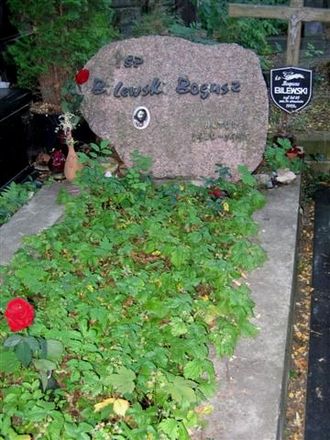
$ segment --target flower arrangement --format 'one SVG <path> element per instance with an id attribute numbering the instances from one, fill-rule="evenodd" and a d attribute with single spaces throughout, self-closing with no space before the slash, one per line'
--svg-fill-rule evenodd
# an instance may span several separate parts
<path id="1" fill-rule="evenodd" d="M 57 131 L 62 131 L 64 134 L 65 139 L 68 146 L 73 146 L 74 144 L 74 140 L 72 135 L 72 131 L 74 130 L 77 125 L 79 121 L 79 117 L 78 116 L 74 114 L 69 112 L 65 112 L 59 116 L 59 124 L 56 130 Z"/>

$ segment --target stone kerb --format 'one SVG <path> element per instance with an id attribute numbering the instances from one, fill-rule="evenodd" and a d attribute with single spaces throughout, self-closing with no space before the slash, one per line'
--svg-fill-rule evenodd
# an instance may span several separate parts
<path id="1" fill-rule="evenodd" d="M 45 186 L 37 192 L 32 199 L 17 212 L 14 215 L 9 222 L 1 226 L 0 231 L 0 265 L 4 265 L 8 264 L 15 253 L 21 246 L 23 238 L 28 235 L 36 234 L 56 223 L 62 217 L 64 210 L 64 206 L 56 203 L 56 199 L 59 191 L 63 186 L 70 190 L 70 184 L 66 183 L 54 183 L 49 186 Z"/>
<path id="2" fill-rule="evenodd" d="M 151 36 L 111 43 L 100 50 L 85 66 L 90 72 L 89 80 L 80 87 L 84 97 L 82 107 L 83 114 L 93 131 L 102 138 L 110 141 L 126 164 L 130 165 L 131 154 L 135 150 L 153 159 L 152 173 L 155 178 L 179 178 L 195 179 L 214 176 L 216 164 L 220 163 L 229 166 L 235 175 L 238 164 L 245 164 L 252 171 L 260 164 L 266 141 L 268 122 L 268 102 L 267 91 L 257 55 L 235 44 L 203 45 L 172 37 Z M 146 118 L 142 122 L 138 120 L 139 115 Z M 141 106 L 145 112 L 138 113 Z"/>

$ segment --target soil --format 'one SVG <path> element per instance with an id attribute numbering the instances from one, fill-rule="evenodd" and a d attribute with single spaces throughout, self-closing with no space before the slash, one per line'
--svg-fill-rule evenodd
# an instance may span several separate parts
<path id="1" fill-rule="evenodd" d="M 314 202 L 310 199 L 303 202 L 300 229 L 298 251 L 297 276 L 292 333 L 291 355 L 289 371 L 289 379 L 287 397 L 285 440 L 304 440 L 304 435 L 305 408 L 308 365 L 309 333 L 310 313 L 312 290 L 311 284 L 313 255 L 313 234 L 314 212 Z"/>

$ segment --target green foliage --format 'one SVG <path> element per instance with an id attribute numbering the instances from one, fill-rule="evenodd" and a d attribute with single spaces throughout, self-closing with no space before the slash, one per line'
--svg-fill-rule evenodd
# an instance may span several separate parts
<path id="1" fill-rule="evenodd" d="M 74 76 L 75 71 L 79 69 L 97 50 L 112 39 L 115 35 L 111 22 L 112 18 L 111 1 L 107 0 L 60 0 L 36 0 L 32 2 L 25 0 L 8 0 L 12 23 L 16 26 L 22 36 L 7 48 L 18 69 L 18 81 L 20 86 L 35 89 L 39 86 L 46 87 L 42 90 L 49 100 L 51 93 L 57 92 L 56 96 L 59 100 L 53 104 L 60 104 L 60 92 L 62 87 L 67 79 Z"/>
<path id="2" fill-rule="evenodd" d="M 325 53 L 323 52 L 325 51 L 317 49 L 311 42 L 307 43 L 307 48 L 305 51 L 305 56 L 309 58 L 316 58 L 321 56 Z"/>
<path id="3" fill-rule="evenodd" d="M 13 352 L 16 356 L 16 359 L 25 367 L 29 367 L 32 362 L 34 366 L 39 372 L 43 390 L 46 391 L 52 371 L 56 368 L 56 362 L 60 360 L 64 349 L 63 345 L 60 341 L 29 336 L 22 336 L 18 334 L 15 334 L 8 337 L 4 342 L 4 350 L 2 350 L 1 355 L 8 362 L 6 363 L 0 364 L 0 372 L 11 373 L 17 371 L 18 367 L 17 363 L 13 358 Z"/>
<path id="4" fill-rule="evenodd" d="M 159 0 L 154 2 L 153 6 L 146 12 L 142 16 L 139 20 L 136 21 L 134 26 L 133 31 L 134 36 L 139 37 L 145 35 L 164 35 L 168 34 L 170 28 L 177 20 L 174 15 L 171 7 L 168 3 L 172 2 L 160 1 Z"/>
<path id="5" fill-rule="evenodd" d="M 98 144 L 94 143 L 90 143 L 89 146 L 89 151 L 85 153 L 83 152 L 78 153 L 80 162 L 84 164 L 91 165 L 93 165 L 93 161 L 95 161 L 95 159 L 102 160 L 100 159 L 105 159 L 112 156 L 112 151 L 108 141 L 103 140 Z M 95 167 L 95 162 L 94 165 Z"/>
<path id="6" fill-rule="evenodd" d="M 4 189 L 0 194 L 0 225 L 6 223 L 14 213 L 28 201 L 33 195 L 36 190 L 36 185 L 32 182 L 26 182 L 22 184 L 17 184 L 13 181 L 9 186 Z"/>
<path id="7" fill-rule="evenodd" d="M 227 197 L 216 199 L 209 194 L 209 188 L 177 183 L 154 185 L 145 173 L 147 160 L 135 153 L 134 164 L 123 178 L 106 178 L 96 162 L 87 161 L 79 177 L 80 195 L 66 197 L 66 215 L 63 221 L 35 237 L 28 238 L 9 266 L 0 270 L 3 279 L 0 309 L 4 308 L 9 298 L 21 294 L 35 304 L 37 311 L 34 323 L 29 329 L 29 340 L 17 336 L 8 338 L 5 358 L 12 366 L 10 373 L 4 367 L 1 374 L 3 395 L 0 419 L 3 435 L 9 438 L 26 434 L 43 439 L 98 439 L 111 438 L 116 440 L 189 439 L 189 429 L 199 424 L 199 411 L 194 408 L 214 392 L 216 383 L 214 367 L 208 356 L 211 342 L 219 355 L 232 355 L 239 336 L 253 334 L 255 330 L 250 321 L 254 309 L 248 288 L 242 281 L 245 272 L 261 264 L 265 257 L 264 252 L 250 240 L 257 230 L 251 214 L 263 205 L 265 199 L 255 188 L 254 181 L 244 167 L 239 168 L 243 178 L 238 184 L 227 180 L 227 171 L 219 166 L 219 177 L 209 183 L 226 191 Z M 23 341 L 31 348 L 38 337 L 51 342 L 47 350 L 48 356 L 32 359 L 35 369 L 19 367 L 11 352 Z M 36 368 L 44 373 L 51 370 L 58 386 L 48 390 L 40 385 Z M 0 331 L 2 338 L 7 339 L 7 329 L 1 320 Z M 59 359 L 62 345 L 66 355 Z"/>
<path id="8" fill-rule="evenodd" d="M 153 34 L 164 35 L 169 34 L 187 39 L 196 42 L 207 44 L 218 42 L 238 43 L 245 47 L 255 50 L 258 54 L 263 55 L 270 53 L 270 48 L 267 42 L 267 37 L 278 34 L 287 25 L 278 20 L 257 19 L 249 18 L 231 18 L 228 14 L 228 6 L 229 0 L 206 0 L 200 1 L 194 0 L 194 4 L 197 10 L 198 23 L 194 23 L 189 26 L 185 26 L 181 19 L 173 13 L 173 2 L 156 1 L 142 17 L 142 19 L 137 20 L 135 25 L 134 32 L 135 36 L 149 35 Z M 283 4 L 287 0 L 269 0 L 267 4 Z M 260 3 L 256 0 L 251 3 Z M 168 2 L 172 6 L 167 6 Z"/>
<path id="9" fill-rule="evenodd" d="M 330 172 L 322 172 L 315 170 L 313 166 L 309 166 L 304 168 L 303 181 L 303 198 L 307 200 L 314 197 L 316 191 L 323 187 L 330 187 Z"/>
<path id="10" fill-rule="evenodd" d="M 183 38 L 196 43 L 200 43 L 209 45 L 216 44 L 216 41 L 211 39 L 212 38 L 207 38 L 206 32 L 202 28 L 200 23 L 194 23 L 189 26 L 187 26 L 179 20 L 177 20 L 173 23 L 172 23 L 169 29 L 169 33 L 174 36 L 178 37 Z"/>
<path id="11" fill-rule="evenodd" d="M 271 20 L 248 18 L 231 18 L 228 14 L 228 0 L 207 0 L 200 2 L 196 0 L 195 3 L 197 7 L 198 16 L 201 23 L 202 28 L 206 30 L 207 36 L 221 42 L 238 43 L 245 47 L 253 49 L 260 54 L 269 53 L 270 49 L 266 40 L 268 36 L 278 34 L 282 26 L 278 20 Z M 267 4 L 278 4 L 285 3 L 285 0 L 281 1 L 271 0 Z M 240 3 L 251 3 L 250 1 L 240 1 Z M 252 3 L 261 3 L 256 1 Z"/>
<path id="12" fill-rule="evenodd" d="M 65 80 L 62 85 L 61 94 L 61 108 L 62 112 L 67 113 L 71 113 L 77 115 L 81 115 L 80 108 L 83 98 L 83 94 L 78 92 L 77 85 L 73 77 Z"/>
<path id="13" fill-rule="evenodd" d="M 276 142 L 268 143 L 265 150 L 264 157 L 267 165 L 274 171 L 280 169 L 287 168 L 296 173 L 298 173 L 302 170 L 303 162 L 299 157 L 291 159 L 287 157 L 287 153 L 292 147 L 290 140 L 286 138 L 277 138 Z"/>

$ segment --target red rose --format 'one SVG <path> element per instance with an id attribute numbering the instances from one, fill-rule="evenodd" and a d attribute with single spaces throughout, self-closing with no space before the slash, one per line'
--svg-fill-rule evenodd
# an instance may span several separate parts
<path id="1" fill-rule="evenodd" d="M 81 85 L 88 81 L 89 77 L 90 74 L 88 69 L 81 69 L 75 76 L 75 80 L 78 85 Z"/>
<path id="2" fill-rule="evenodd" d="M 21 298 L 16 298 L 8 302 L 4 315 L 11 330 L 11 331 L 16 332 L 28 327 L 32 324 L 34 317 L 34 310 L 32 306 L 28 302 Z"/>

